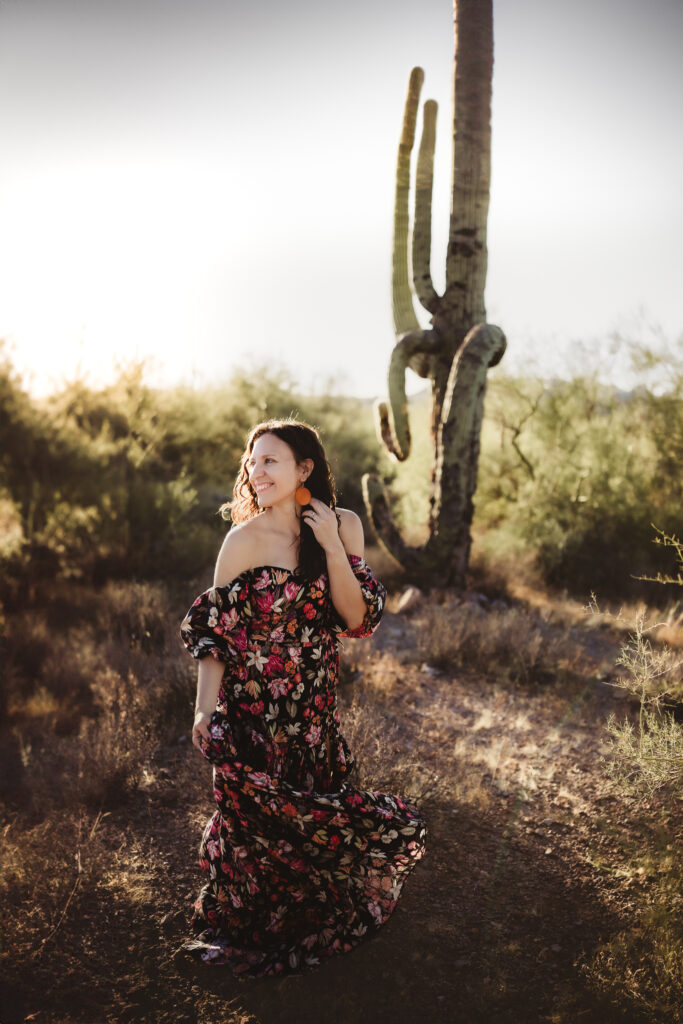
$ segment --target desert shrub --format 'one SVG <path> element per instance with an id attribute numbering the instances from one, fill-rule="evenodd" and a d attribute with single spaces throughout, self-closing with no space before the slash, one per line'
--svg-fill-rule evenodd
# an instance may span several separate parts
<path id="1" fill-rule="evenodd" d="M 152 389 L 144 383 L 144 362 L 122 368 L 115 383 L 97 391 L 76 380 L 46 399 L 34 400 L 25 392 L 7 361 L 0 360 L 0 524 L 5 526 L 0 551 L 0 598 L 15 605 L 25 593 L 34 596 L 36 585 L 71 578 L 99 584 L 110 578 L 176 580 L 188 577 L 212 561 L 228 526 L 216 510 L 230 495 L 247 432 L 259 421 L 274 416 L 296 415 L 319 428 L 333 466 L 340 501 L 362 513 L 360 486 L 362 472 L 388 466 L 375 441 L 370 403 L 350 398 L 307 397 L 298 393 L 290 376 L 266 367 L 236 375 L 224 384 L 196 392 L 186 387 L 163 390 Z"/>
<path id="2" fill-rule="evenodd" d="M 640 707 L 636 727 L 627 717 L 621 722 L 611 713 L 605 727 L 609 737 L 609 753 L 600 760 L 608 777 L 632 810 L 641 814 L 646 843 L 637 853 L 630 849 L 628 871 L 654 879 L 653 892 L 628 929 L 621 930 L 581 964 L 581 970 L 591 987 L 608 996 L 613 1004 L 631 1014 L 635 1008 L 646 1020 L 683 1022 L 683 875 L 677 851 L 680 839 L 679 820 L 680 783 L 683 776 L 683 730 L 673 714 L 664 707 L 673 692 L 681 693 L 681 659 L 664 644 L 655 644 L 650 637 L 658 624 L 646 624 L 643 612 L 639 614 L 615 662 L 627 671 L 615 683 L 637 695 Z M 657 543 L 664 548 L 673 548 L 678 563 L 676 575 L 663 574 L 660 581 L 679 588 L 683 582 L 683 546 L 677 537 L 658 529 Z"/>
<path id="3" fill-rule="evenodd" d="M 515 607 L 486 610 L 474 603 L 460 603 L 450 600 L 443 604 L 431 603 L 418 614 L 419 638 L 414 655 L 415 661 L 425 661 L 437 668 L 448 669 L 458 667 L 523 684 L 543 683 L 574 670 L 580 653 L 575 642 L 567 633 L 544 621 L 538 613 Z"/>
<path id="4" fill-rule="evenodd" d="M 616 663 L 627 671 L 615 683 L 636 695 L 639 701 L 639 714 L 637 731 L 628 719 L 620 723 L 614 714 L 610 714 L 606 727 L 611 739 L 610 756 L 603 760 L 607 773 L 621 790 L 629 796 L 646 800 L 659 790 L 677 798 L 683 776 L 683 730 L 667 706 L 672 698 L 679 703 L 683 692 L 683 658 L 664 643 L 654 644 L 649 635 L 660 625 L 656 622 L 647 624 L 642 610 L 636 616 L 632 631 L 620 650 Z M 659 545 L 674 550 L 677 563 L 677 576 L 666 575 L 652 581 L 680 588 L 683 584 L 683 543 L 675 536 L 657 528 Z"/>
<path id="5" fill-rule="evenodd" d="M 661 554 L 651 543 L 651 522 L 656 520 L 663 530 L 673 531 L 680 517 L 680 476 L 675 468 L 683 453 L 683 356 L 667 353 L 668 388 L 656 392 L 643 386 L 626 393 L 601 382 L 598 373 L 550 382 L 516 379 L 497 374 L 489 383 L 479 471 L 475 523 L 491 535 L 487 543 L 514 550 L 532 549 L 546 581 L 586 594 L 592 590 L 611 595 L 639 594 L 658 601 L 663 597 L 648 584 L 633 578 L 638 573 L 655 572 L 664 565 Z"/>
<path id="6" fill-rule="evenodd" d="M 167 589 L 161 584 L 112 581 L 99 590 L 70 583 L 71 601 L 65 583 L 54 596 L 54 602 L 7 615 L 4 678 L 8 732 L 3 753 L 3 793 L 13 807 L 33 800 L 33 794 L 49 791 L 52 806 L 110 806 L 125 799 L 137 787 L 144 767 L 161 745 L 186 730 L 191 719 L 194 679 L 178 635 L 181 610 L 174 607 Z"/>

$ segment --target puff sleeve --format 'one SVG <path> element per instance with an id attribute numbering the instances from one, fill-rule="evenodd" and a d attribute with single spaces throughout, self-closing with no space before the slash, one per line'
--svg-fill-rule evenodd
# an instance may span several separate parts
<path id="1" fill-rule="evenodd" d="M 224 587 L 213 587 L 199 595 L 188 610 L 180 626 L 180 636 L 188 652 L 197 659 L 209 656 L 226 663 L 240 660 L 247 646 L 247 629 L 251 617 L 250 592 L 246 578 L 236 578 L 232 583 Z"/>
<path id="2" fill-rule="evenodd" d="M 362 623 L 354 629 L 349 629 L 330 599 L 330 630 L 335 637 L 345 637 L 358 638 L 371 636 L 377 628 L 382 617 L 387 594 L 385 587 L 374 575 L 364 558 L 356 555 L 347 555 L 351 567 L 361 586 L 362 595 L 366 605 L 366 610 Z"/>

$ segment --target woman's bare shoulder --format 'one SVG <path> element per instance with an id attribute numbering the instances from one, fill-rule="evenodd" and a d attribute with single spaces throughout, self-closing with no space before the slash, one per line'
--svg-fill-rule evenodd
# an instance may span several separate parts
<path id="1" fill-rule="evenodd" d="M 339 535 L 345 549 L 348 554 L 364 555 L 364 534 L 361 519 L 354 511 L 338 507 L 335 509 L 339 516 Z"/>
<path id="2" fill-rule="evenodd" d="M 214 576 L 214 586 L 224 586 L 253 565 L 258 549 L 258 539 L 261 535 L 261 525 L 257 526 L 257 516 L 242 523 L 233 525 L 225 537 L 218 555 Z"/>

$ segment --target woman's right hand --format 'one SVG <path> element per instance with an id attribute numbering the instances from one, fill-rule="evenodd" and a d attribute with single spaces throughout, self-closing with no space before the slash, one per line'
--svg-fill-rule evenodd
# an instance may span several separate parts
<path id="1" fill-rule="evenodd" d="M 206 744 L 210 741 L 209 725 L 211 718 L 211 714 L 201 711 L 197 711 L 195 715 L 192 731 L 192 742 L 202 753 L 202 738 Z"/>

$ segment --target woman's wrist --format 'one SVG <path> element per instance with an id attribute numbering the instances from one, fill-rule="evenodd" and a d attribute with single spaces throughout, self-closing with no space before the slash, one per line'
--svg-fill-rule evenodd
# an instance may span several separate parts
<path id="1" fill-rule="evenodd" d="M 212 711 L 203 709 L 195 705 L 194 713 L 196 718 L 199 714 L 209 718 L 211 717 Z"/>

